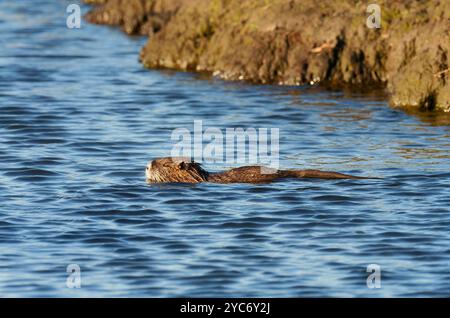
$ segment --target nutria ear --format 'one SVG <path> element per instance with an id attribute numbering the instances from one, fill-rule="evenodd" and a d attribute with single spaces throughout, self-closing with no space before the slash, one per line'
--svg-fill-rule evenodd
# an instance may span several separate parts
<path id="1" fill-rule="evenodd" d="M 189 164 L 188 164 L 183 161 L 183 163 L 182 161 L 179 165 L 179 169 L 184 170 L 188 170 L 189 166 Z"/>

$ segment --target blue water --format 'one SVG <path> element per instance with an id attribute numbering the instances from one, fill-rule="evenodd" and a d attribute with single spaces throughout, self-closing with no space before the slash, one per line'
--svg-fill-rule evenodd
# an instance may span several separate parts
<path id="1" fill-rule="evenodd" d="M 388 107 L 385 96 L 322 91 L 314 88 L 261 86 L 227 82 L 186 73 L 146 70 L 137 62 L 138 52 L 147 39 L 126 36 L 118 29 L 84 23 L 79 30 L 65 28 L 66 6 L 73 1 L 0 1 L 0 296 L 38 297 L 131 296 L 144 297 L 195 296 L 320 296 L 380 297 L 391 296 L 450 296 L 450 128 Z M 382 177 L 382 180 L 296 180 L 260 185 L 237 184 L 149 185 L 145 183 L 144 170 L 147 161 L 155 157 L 170 155 L 172 130 L 181 127 L 192 128 L 193 120 L 203 120 L 205 127 L 274 127 L 280 129 L 280 163 L 283 168 L 311 168 Z M 381 269 L 381 289 L 368 289 L 366 266 L 377 263 Z M 67 288 L 66 266 L 77 263 L 81 269 L 81 288 Z M 223 171 L 231 165 L 213 164 L 204 168 Z"/>

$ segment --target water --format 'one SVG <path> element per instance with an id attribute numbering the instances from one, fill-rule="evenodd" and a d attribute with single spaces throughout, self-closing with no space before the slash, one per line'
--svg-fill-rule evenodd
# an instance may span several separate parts
<path id="1" fill-rule="evenodd" d="M 98 296 L 224 296 L 352 296 L 371 297 L 394 296 L 450 296 L 450 168 L 450 130 L 448 125 L 441 125 L 389 108 L 384 96 L 327 92 L 315 89 L 246 85 L 201 78 L 193 74 L 144 70 L 136 59 L 145 39 L 124 36 L 118 29 L 85 24 L 79 31 L 65 28 L 65 8 L 71 1 L 48 1 L 1 1 L 0 9 L 0 296 L 66 296 L 71 297 Z M 280 127 L 281 166 L 285 168 L 316 168 L 372 176 L 382 176 L 383 180 L 317 181 L 297 180 L 261 185 L 232 184 L 166 185 L 146 185 L 143 166 L 154 157 L 169 155 L 173 144 L 170 137 L 173 128 L 192 128 L 194 120 L 203 120 L 205 127 Z M 66 288 L 66 266 L 77 263 L 81 268 L 81 289 Z M 366 285 L 368 264 L 381 265 L 381 289 L 369 289 Z M 231 165 L 206 165 L 208 170 L 223 170 Z"/>

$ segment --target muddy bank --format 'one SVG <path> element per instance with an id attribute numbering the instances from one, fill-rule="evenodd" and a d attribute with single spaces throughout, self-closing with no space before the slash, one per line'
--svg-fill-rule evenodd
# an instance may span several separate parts
<path id="1" fill-rule="evenodd" d="M 392 106 L 418 109 L 450 111 L 450 55 L 450 1 L 426 1 L 418 3 L 414 1 L 377 1 L 381 8 L 381 29 L 371 29 L 366 26 L 368 2 L 359 1 L 257 0 L 85 0 L 97 6 L 85 16 L 88 22 L 121 26 L 126 33 L 148 35 L 150 39 L 140 54 L 141 62 L 148 68 L 168 68 L 186 70 L 205 71 L 225 79 L 290 85 L 317 84 L 336 87 L 343 86 L 362 87 L 370 85 L 381 85 L 387 88 Z"/>

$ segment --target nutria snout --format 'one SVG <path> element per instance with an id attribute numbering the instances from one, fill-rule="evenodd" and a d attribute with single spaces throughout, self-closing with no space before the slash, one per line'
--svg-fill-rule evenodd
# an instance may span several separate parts
<path id="1" fill-rule="evenodd" d="M 332 179 L 372 179 L 368 178 L 355 176 L 333 172 L 314 170 L 279 170 L 258 166 L 246 166 L 217 173 L 210 173 L 203 169 L 200 164 L 188 158 L 178 157 L 157 158 L 148 163 L 146 170 L 147 183 L 198 183 L 202 182 L 225 183 L 265 183 L 287 178 L 309 178 Z"/>

